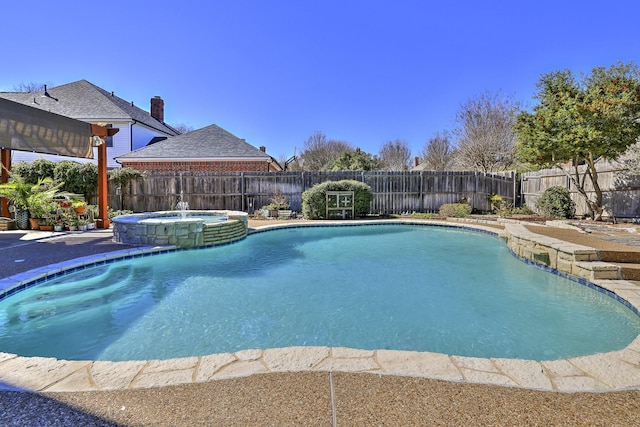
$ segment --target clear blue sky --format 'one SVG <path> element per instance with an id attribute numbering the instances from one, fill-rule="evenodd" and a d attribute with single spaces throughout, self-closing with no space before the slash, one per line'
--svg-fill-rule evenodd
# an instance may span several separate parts
<path id="1" fill-rule="evenodd" d="M 536 84 L 542 74 L 566 68 L 578 73 L 621 61 L 640 63 L 640 4 L 636 0 L 614 1 L 513 0 L 505 1 L 397 1 L 205 0 L 162 1 L 156 0 L 65 1 L 21 0 L 2 2 L 0 91 L 8 91 L 21 82 L 62 84 L 85 79 L 149 111 L 149 98 L 159 94 L 165 101 L 165 120 L 171 124 L 183 123 L 198 128 L 215 123 L 255 146 L 266 145 L 268 153 L 277 158 L 302 150 L 305 140 L 317 130 L 376 155 L 386 140 L 406 139 L 416 156 L 434 133 L 452 128 L 456 111 L 463 102 L 487 91 L 512 95 L 515 100 L 531 105 Z"/>

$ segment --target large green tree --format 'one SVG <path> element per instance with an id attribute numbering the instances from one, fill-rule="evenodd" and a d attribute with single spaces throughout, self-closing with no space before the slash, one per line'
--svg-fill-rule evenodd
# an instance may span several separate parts
<path id="1" fill-rule="evenodd" d="M 596 67 L 588 74 L 578 78 L 569 70 L 556 71 L 543 75 L 538 83 L 535 97 L 539 102 L 531 112 L 521 112 L 517 119 L 516 130 L 518 136 L 517 153 L 521 161 L 544 167 L 558 167 L 565 172 L 586 202 L 591 218 L 597 220 L 602 219 L 603 207 L 602 191 L 599 185 L 596 163 L 600 158 L 615 159 L 634 143 L 640 134 L 640 72 L 635 64 L 618 63 L 609 67 Z M 592 193 L 586 185 L 588 181 L 593 187 Z M 569 169 L 562 166 L 570 163 Z"/>
<path id="2" fill-rule="evenodd" d="M 325 166 L 322 170 L 335 171 L 369 171 L 381 169 L 382 165 L 378 157 L 369 153 L 363 151 L 359 148 L 343 152 L 339 157 Z"/>

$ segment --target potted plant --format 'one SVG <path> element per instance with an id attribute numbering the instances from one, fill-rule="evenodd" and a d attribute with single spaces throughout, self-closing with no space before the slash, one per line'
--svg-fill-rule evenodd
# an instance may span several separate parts
<path id="1" fill-rule="evenodd" d="M 31 228 L 35 230 L 39 228 L 40 220 L 45 219 L 55 208 L 52 204 L 51 199 L 49 199 L 47 193 L 32 193 L 27 199 L 27 204 L 30 217 L 29 219 Z"/>
<path id="2" fill-rule="evenodd" d="M 42 231 L 52 231 L 54 230 L 55 220 L 52 216 L 47 216 L 47 217 L 41 220 L 39 225 L 39 229 Z"/>
<path id="3" fill-rule="evenodd" d="M 86 231 L 88 228 L 88 220 L 84 218 L 78 218 L 77 222 L 78 224 L 78 229 L 81 231 Z"/>
<path id="4" fill-rule="evenodd" d="M 51 178 L 40 179 L 36 184 L 28 183 L 18 175 L 12 174 L 11 181 L 0 185 L 0 196 L 6 198 L 12 203 L 14 210 L 14 215 L 19 229 L 29 229 L 29 218 L 31 209 L 38 211 L 41 205 L 52 199 L 58 191 L 62 184 L 54 185 Z"/>
<path id="5" fill-rule="evenodd" d="M 86 202 L 82 200 L 77 200 L 72 202 L 71 206 L 77 214 L 81 215 L 85 213 L 86 207 Z"/>
<path id="6" fill-rule="evenodd" d="M 270 199 L 270 204 L 263 206 L 261 209 L 263 216 L 267 217 L 276 218 L 279 216 L 279 210 L 285 210 L 289 208 L 289 203 L 287 198 L 280 189 L 276 189 L 273 195 Z"/>

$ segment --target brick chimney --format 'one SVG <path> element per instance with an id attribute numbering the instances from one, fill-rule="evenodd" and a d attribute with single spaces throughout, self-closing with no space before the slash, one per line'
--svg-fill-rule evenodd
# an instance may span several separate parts
<path id="1" fill-rule="evenodd" d="M 164 123 L 164 103 L 163 99 L 159 96 L 154 96 L 151 101 L 150 113 L 152 117 L 161 122 Z"/>
<path id="2" fill-rule="evenodd" d="M 415 167 L 419 166 L 420 162 L 420 157 L 416 157 L 418 156 L 414 157 L 414 167 Z"/>
<path id="3" fill-rule="evenodd" d="M 259 149 L 261 152 L 266 153 L 266 147 L 264 146 L 260 146 Z"/>

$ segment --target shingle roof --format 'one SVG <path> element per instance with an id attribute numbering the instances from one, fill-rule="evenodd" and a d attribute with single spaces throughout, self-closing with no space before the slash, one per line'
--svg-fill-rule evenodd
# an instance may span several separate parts
<path id="1" fill-rule="evenodd" d="M 141 159 L 212 159 L 221 158 L 232 159 L 245 158 L 270 160 L 271 156 L 216 125 L 212 125 L 180 135 L 171 137 L 126 154 L 116 157 L 116 159 L 124 159 L 128 160 Z"/>
<path id="2" fill-rule="evenodd" d="M 127 101 L 85 80 L 75 82 L 47 89 L 48 96 L 44 96 L 45 92 L 0 92 L 0 97 L 69 117 L 85 121 L 134 120 L 151 128 L 169 135 L 179 135 L 177 131 L 170 126 L 154 118 L 147 112 Z"/>

